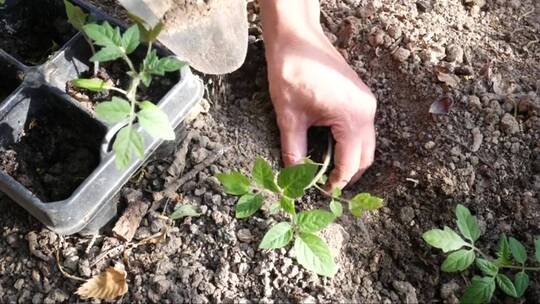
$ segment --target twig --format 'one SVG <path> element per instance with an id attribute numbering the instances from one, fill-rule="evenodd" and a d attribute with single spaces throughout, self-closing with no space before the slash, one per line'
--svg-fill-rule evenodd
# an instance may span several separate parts
<path id="1" fill-rule="evenodd" d="M 199 164 L 195 166 L 187 173 L 181 178 L 167 186 L 162 192 L 166 197 L 172 197 L 177 191 L 180 187 L 188 181 L 193 179 L 198 173 L 206 168 L 212 164 L 216 161 L 227 152 L 230 150 L 230 147 L 220 149 L 216 154 L 207 157 L 204 161 Z"/>
<path id="2" fill-rule="evenodd" d="M 186 136 L 179 150 L 175 153 L 175 157 L 169 168 L 165 171 L 171 176 L 165 177 L 165 188 L 170 184 L 182 174 L 185 168 L 186 164 L 186 159 L 189 146 L 196 132 L 190 131 Z"/>

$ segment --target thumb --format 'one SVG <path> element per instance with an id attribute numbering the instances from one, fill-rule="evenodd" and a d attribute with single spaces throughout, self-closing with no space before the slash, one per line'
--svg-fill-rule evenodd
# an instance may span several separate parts
<path id="1" fill-rule="evenodd" d="M 299 163 L 306 157 L 307 151 L 307 126 L 291 120 L 292 121 L 279 123 L 279 127 L 281 136 L 281 140 L 282 156 L 285 166 L 289 166 L 294 165 Z"/>

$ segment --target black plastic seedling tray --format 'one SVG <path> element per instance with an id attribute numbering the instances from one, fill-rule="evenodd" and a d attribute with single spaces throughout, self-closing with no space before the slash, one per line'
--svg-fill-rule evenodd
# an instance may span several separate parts
<path id="1" fill-rule="evenodd" d="M 43 63 L 32 66 L 20 59 L 17 54 L 12 54 L 0 49 L 0 69 L 2 74 L 0 84 L 0 153 L 16 153 L 27 165 L 40 158 L 53 157 L 50 168 L 33 168 L 30 175 L 39 176 L 38 184 L 15 178 L 0 168 L 0 190 L 55 232 L 66 235 L 76 233 L 95 233 L 116 215 L 117 208 L 113 198 L 144 161 L 135 158 L 126 170 L 118 170 L 115 165 L 114 156 L 110 150 L 112 138 L 122 125 L 108 126 L 96 118 L 92 113 L 66 92 L 66 82 L 74 79 L 90 69 L 90 49 L 80 33 L 75 35 Z M 203 83 L 186 67 L 169 78 L 172 87 L 157 104 L 167 114 L 174 127 L 178 127 L 194 105 L 203 97 Z M 99 20 L 106 20 L 114 24 L 123 26 L 120 22 L 102 13 L 92 6 L 82 1 L 73 1 L 93 14 Z M 143 132 L 145 157 L 149 157 L 162 142 Z M 79 175 L 67 183 L 54 179 L 60 176 L 72 176 Z M 29 147 L 37 147 L 36 150 L 16 150 L 19 144 Z M 165 56 L 170 54 L 165 48 L 157 46 L 158 52 Z M 40 124 L 45 124 L 50 131 L 39 133 Z M 65 186 L 53 191 L 48 186 L 52 184 Z M 66 147 L 54 144 L 62 141 L 70 143 Z M 26 1 L 36 5 L 44 5 L 39 1 Z M 56 176 L 47 176 L 48 172 L 55 172 Z M 43 148 L 43 142 L 49 143 Z"/>

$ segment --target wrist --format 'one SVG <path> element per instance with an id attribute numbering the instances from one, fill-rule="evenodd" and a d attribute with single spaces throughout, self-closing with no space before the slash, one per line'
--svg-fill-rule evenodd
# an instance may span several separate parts
<path id="1" fill-rule="evenodd" d="M 267 51 L 272 52 L 287 47 L 293 47 L 298 44 L 302 44 L 308 42 L 312 44 L 318 44 L 324 42 L 325 36 L 320 23 L 320 8 L 318 0 L 261 0 L 261 11 L 263 31 L 263 35 Z"/>

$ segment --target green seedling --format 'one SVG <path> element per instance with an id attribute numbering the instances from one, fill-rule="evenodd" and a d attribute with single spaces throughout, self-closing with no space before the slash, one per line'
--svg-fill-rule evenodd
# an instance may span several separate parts
<path id="1" fill-rule="evenodd" d="M 110 83 L 98 78 L 84 79 L 76 79 L 72 81 L 73 85 L 80 88 L 96 92 L 111 90 L 120 93 L 124 97 L 112 97 L 111 101 L 103 102 L 97 105 L 95 111 L 98 118 L 111 125 L 126 124 L 116 135 L 113 146 L 116 164 L 119 169 L 124 169 L 129 165 L 133 154 L 142 159 L 144 154 L 142 134 L 132 126 L 136 119 L 143 130 L 153 137 L 168 140 L 174 140 L 175 134 L 167 116 L 160 108 L 150 101 L 143 101 L 137 100 L 137 90 L 141 85 L 150 86 L 154 75 L 163 76 L 168 72 L 178 71 L 186 64 L 172 56 L 162 58 L 158 57 L 156 50 L 152 48 L 152 44 L 159 34 L 160 25 L 148 30 L 140 24 L 131 26 L 122 34 L 119 27 L 113 28 L 107 21 L 101 24 L 93 23 L 81 25 L 82 30 L 92 43 L 102 48 L 90 58 L 90 62 L 106 62 L 120 59 L 125 61 L 129 68 L 128 74 L 131 79 L 129 87 L 125 89 L 117 87 Z M 129 57 L 142 42 L 148 42 L 146 55 L 138 71 Z"/>
<path id="2" fill-rule="evenodd" d="M 87 42 L 93 55 L 97 53 L 94 45 L 91 40 L 85 33 L 83 29 L 84 25 L 94 20 L 90 15 L 86 13 L 79 7 L 66 0 L 64 2 L 67 18 L 68 16 L 68 21 L 75 29 L 79 31 Z M 99 62 L 94 62 L 93 75 L 95 77 L 99 70 Z"/>
<path id="3" fill-rule="evenodd" d="M 308 160 L 303 164 L 288 167 L 275 174 L 268 162 L 261 158 L 256 159 L 250 178 L 238 172 L 223 173 L 217 175 L 224 188 L 225 192 L 239 197 L 235 210 L 237 218 L 246 218 L 257 212 L 263 205 L 266 194 L 278 195 L 279 200 L 270 207 L 271 213 L 282 212 L 287 215 L 288 220 L 277 223 L 268 230 L 258 248 L 265 249 L 276 249 L 284 247 L 293 242 L 297 262 L 307 269 L 323 276 L 332 277 L 336 274 L 337 270 L 332 254 L 327 244 L 317 233 L 325 228 L 343 214 L 343 203 L 347 204 L 352 215 L 359 217 L 366 211 L 378 209 L 382 206 L 383 200 L 366 193 L 357 194 L 351 201 L 341 197 L 341 191 L 335 191 L 331 195 L 317 185 L 327 168 L 330 160 L 328 152 L 325 163 L 320 165 Z M 304 195 L 306 190 L 313 187 L 330 196 L 329 210 L 319 209 L 307 211 L 298 211 L 294 203 Z"/>
<path id="4" fill-rule="evenodd" d="M 540 271 L 540 267 L 532 267 L 528 265 L 529 259 L 527 255 L 527 251 L 521 242 L 514 238 L 501 234 L 496 253 L 497 258 L 490 257 L 476 246 L 476 242 L 482 235 L 477 221 L 467 208 L 460 204 L 456 208 L 457 225 L 461 235 L 448 227 L 428 231 L 423 234 L 423 239 L 430 245 L 436 248 L 442 249 L 444 253 L 449 253 L 440 269 L 445 272 L 459 272 L 467 269 L 474 263 L 482 275 L 473 277 L 461 300 L 462 303 L 489 303 L 497 287 L 506 294 L 514 298 L 519 298 L 524 295 L 529 285 L 528 271 Z M 540 263 L 540 237 L 535 240 L 535 254 L 536 264 Z M 515 273 L 513 281 L 509 272 Z"/>

